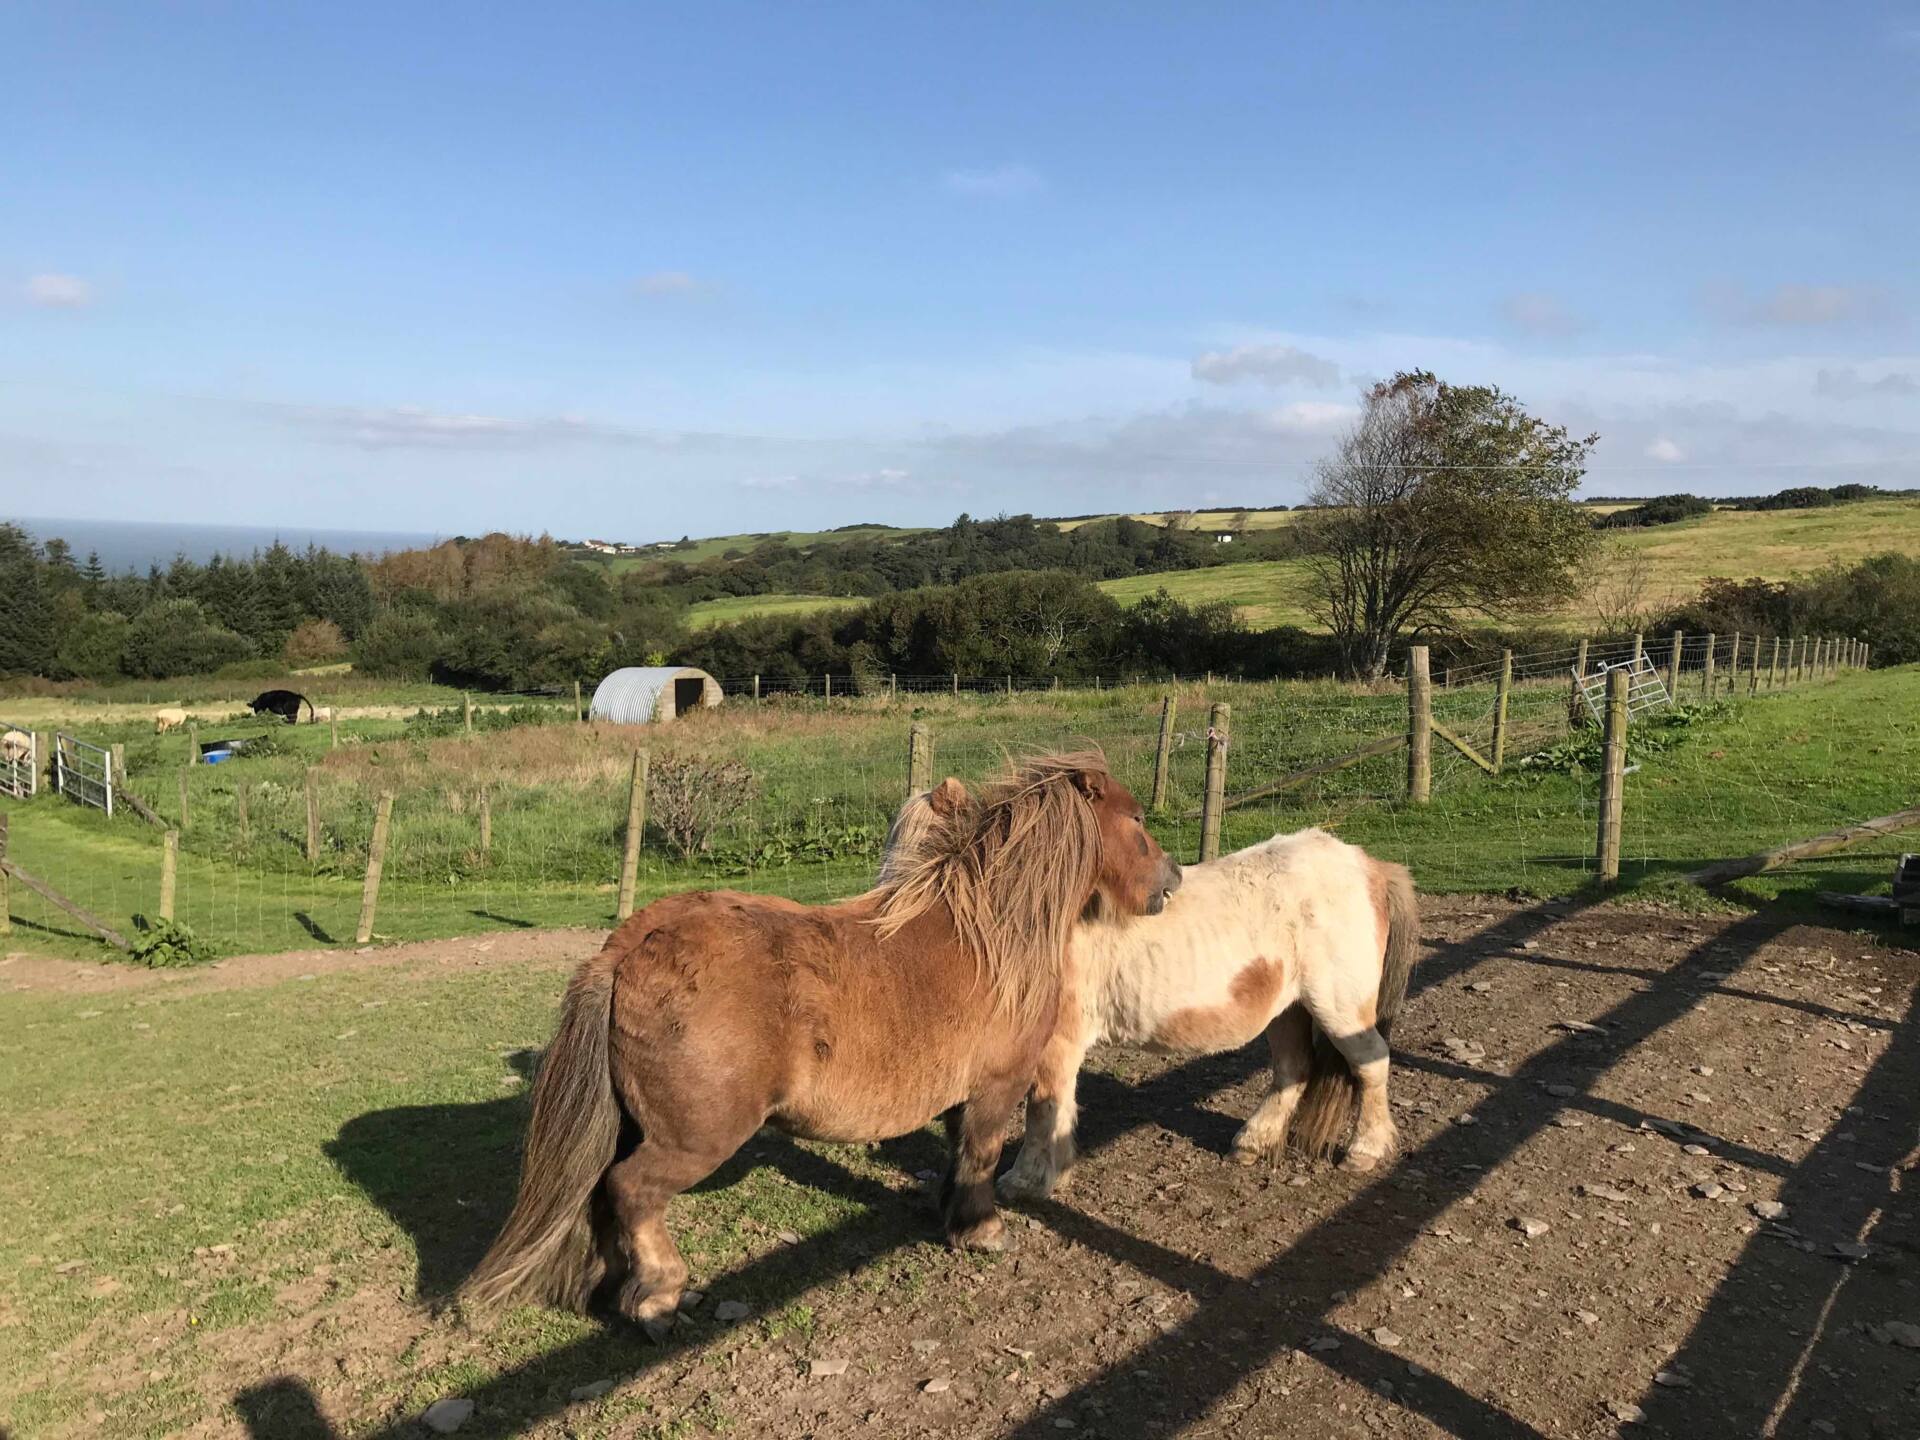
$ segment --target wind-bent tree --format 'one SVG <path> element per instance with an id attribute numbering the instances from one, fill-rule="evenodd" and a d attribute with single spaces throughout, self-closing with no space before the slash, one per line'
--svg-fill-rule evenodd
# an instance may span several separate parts
<path id="1" fill-rule="evenodd" d="M 1366 393 L 1362 415 L 1333 455 L 1322 463 L 1308 501 L 1318 508 L 1309 519 L 1311 608 L 1333 632 L 1349 674 L 1378 679 L 1397 641 L 1426 633 L 1455 631 L 1468 616 L 1504 617 L 1565 599 L 1575 587 L 1574 568 L 1594 543 L 1593 529 L 1571 500 L 1597 435 L 1575 440 L 1562 428 L 1533 416 L 1497 386 L 1450 386 L 1427 371 L 1399 373 Z"/>

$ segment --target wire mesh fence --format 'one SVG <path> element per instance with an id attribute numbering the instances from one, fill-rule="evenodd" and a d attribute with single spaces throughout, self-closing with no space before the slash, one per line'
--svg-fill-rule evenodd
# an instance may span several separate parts
<path id="1" fill-rule="evenodd" d="M 1431 718 L 1466 747 L 1434 741 L 1431 805 L 1409 805 L 1405 747 L 1352 756 L 1409 731 L 1404 683 L 1167 681 L 1055 692 L 1051 683 L 914 689 L 900 676 L 834 697 L 771 693 L 653 728 L 582 723 L 568 702 L 526 703 L 482 718 L 468 734 L 466 715 L 437 712 L 338 727 L 241 727 L 222 764 L 190 764 L 185 742 L 124 727 L 91 742 L 125 747 L 127 790 L 181 841 L 173 913 L 229 954 L 353 942 L 380 794 L 394 795 L 375 938 L 421 938 L 510 928 L 610 924 L 618 895 L 633 753 L 648 748 L 647 825 L 634 881 L 638 902 L 688 887 L 723 887 L 818 901 L 855 894 L 871 883 L 891 818 L 908 793 L 908 726 L 917 720 L 932 734 L 932 776 L 983 782 L 1023 751 L 1101 748 L 1114 774 L 1145 800 L 1152 792 L 1165 695 L 1173 698 L 1164 801 L 1151 818 L 1156 835 L 1182 860 L 1198 857 L 1211 704 L 1231 706 L 1223 849 L 1318 823 L 1387 857 L 1412 863 L 1422 883 L 1437 888 L 1571 888 L 1590 875 L 1598 776 L 1572 677 L 1580 658 L 1571 650 L 1511 656 L 1512 685 L 1500 684 L 1505 660 L 1436 673 Z M 1755 744 L 1705 758 L 1691 748 L 1659 753 L 1647 738 L 1626 849 L 1628 867 L 1657 868 L 1725 849 L 1729 834 L 1791 835 L 1860 817 L 1872 786 L 1821 785 L 1801 768 L 1785 773 Z M 14 805 L 8 860 L 117 924 L 156 913 L 162 830 L 124 809 L 115 818 L 42 800 Z M 1682 639 L 1678 715 L 1766 691 L 1771 639 Z M 75 937 L 72 919 L 16 886 L 12 914 L 20 930 Z M 1664 671 L 1673 649 L 1628 640 L 1584 647 L 1589 669 L 1645 655 Z M 1811 761 L 1838 741 L 1810 734 L 1800 754 Z"/>

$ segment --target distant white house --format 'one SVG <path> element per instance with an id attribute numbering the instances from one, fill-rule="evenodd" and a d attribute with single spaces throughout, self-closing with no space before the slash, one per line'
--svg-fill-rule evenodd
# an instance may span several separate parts
<path id="1" fill-rule="evenodd" d="M 1219 533 L 1215 535 L 1215 543 L 1222 544 L 1228 544 L 1232 543 L 1235 537 L 1231 534 L 1227 533 Z"/>

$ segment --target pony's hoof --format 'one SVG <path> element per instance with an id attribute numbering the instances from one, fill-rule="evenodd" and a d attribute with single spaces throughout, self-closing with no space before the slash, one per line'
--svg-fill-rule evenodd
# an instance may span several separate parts
<path id="1" fill-rule="evenodd" d="M 1357 1150 L 1348 1150 L 1341 1163 L 1341 1168 L 1355 1173 L 1364 1173 L 1374 1171 L 1384 1157 L 1381 1153 Z"/>
<path id="2" fill-rule="evenodd" d="M 1050 1197 L 1057 1185 L 1057 1179 L 1050 1177 L 1038 1177 L 1022 1174 L 1017 1171 L 1009 1171 L 996 1182 L 996 1191 L 1002 1200 L 1014 1202 L 1044 1200 Z"/>
<path id="3" fill-rule="evenodd" d="M 1232 1158 L 1235 1163 L 1243 1167 L 1250 1167 L 1263 1163 L 1271 1162 L 1275 1155 L 1275 1151 L 1248 1144 L 1236 1143 L 1232 1151 Z"/>
<path id="4" fill-rule="evenodd" d="M 955 1250 L 1001 1253 L 1011 1248 L 1012 1239 L 1003 1221 L 996 1215 L 964 1230 L 951 1233 L 948 1241 Z"/>

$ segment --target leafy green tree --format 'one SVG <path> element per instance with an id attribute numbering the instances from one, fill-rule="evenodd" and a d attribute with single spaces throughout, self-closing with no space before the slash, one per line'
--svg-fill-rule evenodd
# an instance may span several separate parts
<path id="1" fill-rule="evenodd" d="M 123 672 L 123 659 L 130 627 L 128 618 L 114 611 L 96 611 L 83 616 L 64 636 L 55 659 L 55 667 L 62 676 L 101 681 L 119 678 Z"/>
<path id="2" fill-rule="evenodd" d="M 122 662 L 128 674 L 147 679 L 210 673 L 225 665 L 251 658 L 255 652 L 250 640 L 212 620 L 200 604 L 190 599 L 168 599 L 149 606 L 134 618 L 127 631 Z"/>
<path id="3" fill-rule="evenodd" d="M 0 524 L 0 674 L 15 675 L 45 674 L 54 654 L 53 613 L 44 572 L 45 568 L 30 537 L 17 525 Z"/>
<path id="4" fill-rule="evenodd" d="M 416 610 L 388 610 L 370 622 L 353 641 L 352 652 L 355 670 L 383 679 L 426 680 L 447 646 L 447 640 L 432 614 Z"/>
<path id="5" fill-rule="evenodd" d="M 1299 523 L 1310 528 L 1309 603 L 1337 639 L 1348 673 L 1375 679 L 1384 674 L 1392 649 L 1404 639 L 1426 632 L 1453 633 L 1471 616 L 1502 618 L 1553 604 L 1572 593 L 1576 566 L 1594 544 L 1593 530 L 1572 499 L 1596 436 L 1581 438 L 1526 412 L 1519 402 L 1495 386 L 1455 386 L 1421 370 L 1397 374 L 1367 392 L 1361 417 L 1321 469 L 1308 498 L 1317 511 Z"/>

